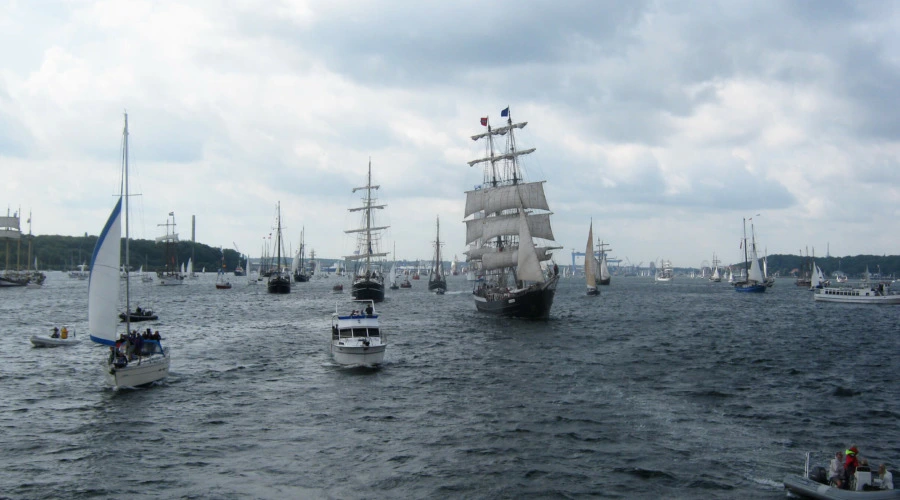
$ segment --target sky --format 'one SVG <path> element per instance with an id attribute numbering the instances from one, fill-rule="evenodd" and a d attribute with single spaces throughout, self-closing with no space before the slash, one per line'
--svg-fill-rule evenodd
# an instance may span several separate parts
<path id="1" fill-rule="evenodd" d="M 900 4 L 889 1 L 552 1 L 514 0 L 436 2 L 382 1 L 26 1 L 8 0 L 0 4 L 0 199 L 10 211 L 31 212 L 33 234 L 98 235 L 119 193 L 123 113 L 128 112 L 130 162 L 132 236 L 149 239 L 163 234 L 168 214 L 173 211 L 182 239 L 190 238 L 191 216 L 196 216 L 196 241 L 258 257 L 275 221 L 276 203 L 280 201 L 285 238 L 292 251 L 298 249 L 302 229 L 307 247 L 323 258 L 353 254 L 354 239 L 344 231 L 358 226 L 359 195 L 351 189 L 365 185 L 369 161 L 378 191 L 386 250 L 403 259 L 432 259 L 437 217 L 446 260 L 465 252 L 464 193 L 482 181 L 482 169 L 466 165 L 485 153 L 469 136 L 482 132 L 481 116 L 501 125 L 500 111 L 509 105 L 513 120 L 529 122 L 516 137 L 520 148 L 537 148 L 521 162 L 527 180 L 544 180 L 560 264 L 571 262 L 571 251 L 583 252 L 591 222 L 596 237 L 610 243 L 611 255 L 632 264 L 668 259 L 677 267 L 698 267 L 716 254 L 724 263 L 739 262 L 743 220 L 751 217 L 759 246 L 769 254 L 809 252 L 833 256 L 900 253 L 900 112 Z"/>

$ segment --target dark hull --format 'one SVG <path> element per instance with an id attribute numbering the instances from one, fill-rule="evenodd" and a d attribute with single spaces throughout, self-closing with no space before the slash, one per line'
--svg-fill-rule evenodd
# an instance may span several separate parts
<path id="1" fill-rule="evenodd" d="M 296 282 L 308 282 L 309 280 L 309 276 L 305 274 L 297 273 L 293 275 L 295 283 Z"/>
<path id="2" fill-rule="evenodd" d="M 600 279 L 599 281 L 599 285 L 609 285 L 611 281 L 611 278 L 607 278 L 609 279 Z"/>
<path id="3" fill-rule="evenodd" d="M 757 283 L 735 283 L 734 286 L 735 291 L 745 293 L 764 293 L 766 290 L 766 285 Z"/>
<path id="4" fill-rule="evenodd" d="M 267 285 L 267 289 L 268 293 L 286 294 L 290 293 L 291 289 L 291 283 L 289 279 L 282 277 L 273 277 L 269 279 Z"/>
<path id="5" fill-rule="evenodd" d="M 428 283 L 428 287 L 429 291 L 436 291 L 440 290 L 445 292 L 447 288 L 445 280 L 436 280 Z"/>
<path id="6" fill-rule="evenodd" d="M 477 310 L 483 312 L 500 316 L 533 319 L 547 319 L 549 315 L 555 294 L 558 277 L 554 276 L 540 286 L 535 286 L 520 292 L 509 294 L 487 294 L 487 297 L 475 296 L 475 302 Z"/>
<path id="7" fill-rule="evenodd" d="M 246 276 L 245 272 L 241 271 L 240 271 L 235 270 L 233 275 L 239 277 Z"/>
<path id="8" fill-rule="evenodd" d="M 148 321 L 154 321 L 158 319 L 158 315 L 154 314 L 149 315 L 141 314 L 131 314 L 128 320 L 133 323 L 135 322 Z M 119 315 L 121 322 L 126 322 L 126 317 L 125 313 L 120 313 Z"/>
<path id="9" fill-rule="evenodd" d="M 27 278 L 12 278 L 0 277 L 0 287 L 16 287 L 23 286 L 27 285 L 30 280 Z"/>
<path id="10" fill-rule="evenodd" d="M 376 302 L 382 302 L 384 299 L 384 283 L 377 281 L 364 279 L 355 281 L 352 286 L 352 295 L 355 300 L 372 300 Z"/>

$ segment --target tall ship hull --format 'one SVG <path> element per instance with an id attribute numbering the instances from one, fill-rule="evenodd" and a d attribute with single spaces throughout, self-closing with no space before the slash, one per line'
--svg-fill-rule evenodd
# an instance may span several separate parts
<path id="1" fill-rule="evenodd" d="M 352 284 L 352 295 L 355 300 L 371 300 L 375 302 L 382 302 L 384 299 L 384 283 L 376 280 L 368 280 L 363 279 L 357 280 Z"/>
<path id="2" fill-rule="evenodd" d="M 273 276 L 269 280 L 267 284 L 267 289 L 268 293 L 287 294 L 291 292 L 291 284 L 290 280 L 282 276 L 277 277 Z"/>
<path id="3" fill-rule="evenodd" d="M 545 319 L 549 317 L 555 294 L 558 277 L 554 276 L 544 284 L 534 285 L 524 290 L 516 290 L 504 293 L 478 292 L 474 294 L 476 307 L 478 311 L 500 316 L 533 319 Z"/>

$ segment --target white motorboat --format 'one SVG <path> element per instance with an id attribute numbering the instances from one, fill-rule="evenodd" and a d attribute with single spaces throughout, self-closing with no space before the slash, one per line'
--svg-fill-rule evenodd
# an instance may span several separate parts
<path id="1" fill-rule="evenodd" d="M 862 286 L 861 288 L 847 287 L 825 287 L 817 290 L 814 296 L 815 301 L 828 302 L 855 303 L 872 304 L 900 304 L 900 294 L 895 293 L 891 293 L 889 285 L 884 283 L 879 283 Z"/>
<path id="2" fill-rule="evenodd" d="M 69 328 L 64 326 L 63 333 L 59 333 L 58 329 L 53 329 L 54 334 L 48 335 L 33 335 L 30 340 L 35 347 L 54 347 L 69 346 L 79 344 L 81 341 L 76 335 L 75 329 L 67 329 Z"/>
<path id="3" fill-rule="evenodd" d="M 379 324 L 379 318 L 374 309 L 374 300 L 356 300 L 367 305 L 365 310 L 354 310 L 348 315 L 341 316 L 337 311 L 332 316 L 332 334 L 331 349 L 335 362 L 344 365 L 362 365 L 369 366 L 378 365 L 383 362 L 387 344 L 385 334 L 381 330 Z"/>

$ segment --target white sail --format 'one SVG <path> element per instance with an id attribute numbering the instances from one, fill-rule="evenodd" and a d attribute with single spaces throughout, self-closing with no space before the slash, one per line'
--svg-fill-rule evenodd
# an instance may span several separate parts
<path id="1" fill-rule="evenodd" d="M 116 329 L 118 322 L 117 310 L 120 279 L 119 275 L 120 263 L 122 200 L 120 196 L 97 241 L 91 261 L 91 269 L 88 288 L 88 315 L 91 341 L 107 345 L 114 345 L 117 338 Z"/>
<path id="2" fill-rule="evenodd" d="M 712 277 L 711 275 L 711 280 L 720 280 L 721 278 L 718 267 L 716 267 L 713 272 Z"/>
<path id="3" fill-rule="evenodd" d="M 590 289 L 596 289 L 596 279 L 595 272 L 593 268 L 595 262 L 593 256 L 594 252 L 593 245 L 592 222 L 589 230 L 589 234 L 586 246 L 585 255 L 584 269 L 586 281 L 586 286 Z"/>
<path id="4" fill-rule="evenodd" d="M 812 267 L 810 288 L 812 289 L 821 287 L 822 284 L 820 278 L 820 274 L 817 265 L 813 261 Z"/>
<path id="5" fill-rule="evenodd" d="M 300 254 L 300 250 L 298 249 L 292 261 L 291 268 L 291 274 L 297 273 L 296 272 L 299 266 Z"/>
<path id="6" fill-rule="evenodd" d="M 510 236 L 519 234 L 519 214 L 506 215 L 469 220 L 465 221 L 467 226 L 466 245 L 480 239 L 486 241 L 498 236 Z M 526 216 L 530 233 L 534 237 L 550 240 L 555 240 L 550 223 L 550 214 L 530 214 Z"/>
<path id="7" fill-rule="evenodd" d="M 490 135 L 504 135 L 512 129 L 521 129 L 525 127 L 528 122 L 521 122 L 519 123 L 511 124 L 499 127 L 493 127 L 489 129 L 489 132 L 482 133 L 471 136 L 471 139 L 474 141 L 484 138 Z"/>
<path id="8" fill-rule="evenodd" d="M 193 259 L 189 258 L 185 272 L 186 272 L 188 276 L 192 276 L 193 274 L 193 265 L 192 260 Z"/>
<path id="9" fill-rule="evenodd" d="M 517 208 L 549 210 L 543 188 L 544 181 L 540 181 L 474 190 L 466 192 L 467 196 L 464 218 L 481 211 L 487 214 L 498 213 L 504 210 Z"/>
<path id="10" fill-rule="evenodd" d="M 544 282 L 544 276 L 542 272 L 524 211 L 520 211 L 520 225 L 518 259 L 518 263 L 516 272 L 516 276 L 519 280 L 526 281 L 531 281 L 540 283 Z"/>
<path id="11" fill-rule="evenodd" d="M 758 283 L 762 283 L 764 280 L 758 257 L 755 248 L 752 248 L 750 253 L 751 257 L 750 266 L 748 274 L 748 280 L 757 282 Z"/>
<path id="12" fill-rule="evenodd" d="M 611 276 L 608 267 L 607 261 L 604 252 L 601 256 L 601 260 L 599 266 L 599 273 L 600 279 L 605 280 L 611 279 Z"/>

